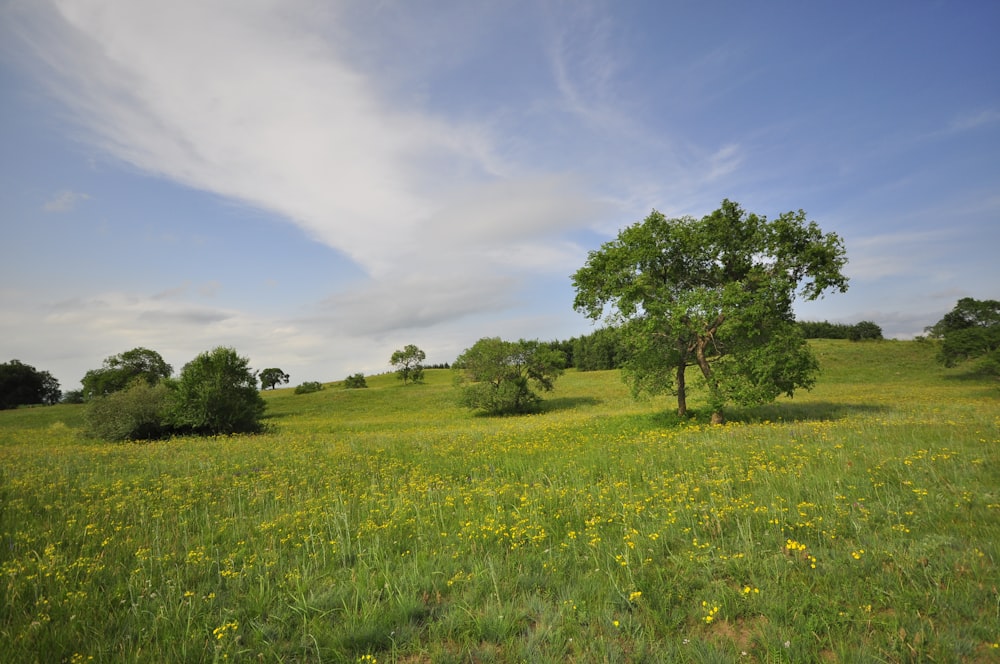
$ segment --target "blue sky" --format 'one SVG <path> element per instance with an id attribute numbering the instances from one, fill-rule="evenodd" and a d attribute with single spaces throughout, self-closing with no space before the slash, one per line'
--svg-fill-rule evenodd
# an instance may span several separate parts
<path id="1" fill-rule="evenodd" d="M 798 208 L 847 243 L 850 291 L 796 306 L 801 320 L 876 321 L 889 337 L 910 338 L 940 318 L 961 297 L 1000 298 L 1000 28 L 997 2 L 541 2 L 246 0 L 196 1 L 0 0 L 0 361 L 16 358 L 53 373 L 68 390 L 107 356 L 141 345 L 159 351 L 176 370 L 200 352 L 225 344 L 249 357 L 253 368 L 282 367 L 297 383 L 387 370 L 390 353 L 412 342 L 427 351 L 428 362 L 448 362 L 481 337 L 563 339 L 590 332 L 593 325 L 573 310 L 570 276 L 599 245 L 655 208 L 670 216 L 708 214 L 726 197 L 769 217 Z"/>

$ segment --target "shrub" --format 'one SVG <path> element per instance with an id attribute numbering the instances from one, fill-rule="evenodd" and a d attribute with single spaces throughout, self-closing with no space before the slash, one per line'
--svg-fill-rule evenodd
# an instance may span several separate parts
<path id="1" fill-rule="evenodd" d="M 307 381 L 296 387 L 294 391 L 295 394 L 306 394 L 324 390 L 323 384 L 317 381 Z"/>
<path id="2" fill-rule="evenodd" d="M 357 373 L 347 377 L 344 381 L 344 389 L 368 388 L 364 375 L 362 373 Z"/>
<path id="3" fill-rule="evenodd" d="M 86 431 L 89 436 L 111 441 L 144 440 L 159 438 L 169 434 L 168 416 L 170 407 L 170 390 L 163 382 L 151 386 L 146 380 L 139 378 L 125 389 L 103 396 L 95 397 L 90 400 L 86 415 Z"/>
<path id="4" fill-rule="evenodd" d="M 248 358 L 240 357 L 233 348 L 220 347 L 199 355 L 182 369 L 177 385 L 176 401 L 171 414 L 172 424 L 180 430 L 207 435 L 259 432 L 261 428 L 260 421 L 266 406 L 257 389 L 257 378 L 248 365 Z"/>

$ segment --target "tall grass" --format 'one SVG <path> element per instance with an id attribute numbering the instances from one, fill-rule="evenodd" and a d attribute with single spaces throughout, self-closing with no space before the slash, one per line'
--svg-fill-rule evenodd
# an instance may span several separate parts
<path id="1" fill-rule="evenodd" d="M 80 438 L 79 406 L 0 412 L 0 579 L 6 600 L 0 608 L 1 657 L 14 662 L 96 661 L 555 662 L 997 661 L 1000 654 L 1000 397 L 995 386 L 934 365 L 932 346 L 911 342 L 815 342 L 826 373 L 814 391 L 764 408 L 736 410 L 724 428 L 672 418 L 668 400 L 633 402 L 615 372 L 567 373 L 536 416 L 498 418 L 475 417 L 457 406 L 448 371 L 429 371 L 426 385 L 401 385 L 391 377 L 372 378 L 368 390 L 329 389 L 301 396 L 288 389 L 268 392 L 270 433 L 255 437 L 189 438 L 146 444 L 112 445 Z"/>

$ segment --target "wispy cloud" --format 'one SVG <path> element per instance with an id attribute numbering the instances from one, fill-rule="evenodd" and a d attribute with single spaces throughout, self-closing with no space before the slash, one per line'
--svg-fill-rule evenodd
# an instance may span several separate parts
<path id="1" fill-rule="evenodd" d="M 89 194 L 68 190 L 61 190 L 43 204 L 42 208 L 44 212 L 55 213 L 66 212 L 75 208 L 80 202 L 88 200 L 91 198 Z"/>
<path id="2" fill-rule="evenodd" d="M 51 18 L 43 9 L 34 15 L 34 45 L 52 67 L 52 88 L 78 116 L 88 139 L 107 152 L 141 169 L 282 214 L 319 240 L 340 249 L 375 275 L 402 261 L 432 222 L 439 195 L 462 196 L 463 188 L 480 186 L 491 165 L 491 139 L 478 127 L 430 116 L 382 95 L 353 61 L 322 35 L 270 6 L 217 3 L 123 4 L 96 0 L 56 4 L 58 20 L 39 29 L 38 22 Z M 76 200 L 66 196 L 54 205 L 67 206 Z M 518 212 L 531 205 L 530 198 L 519 201 Z"/>
<path id="3" fill-rule="evenodd" d="M 994 109 L 985 109 L 977 111 L 962 114 L 954 118 L 949 125 L 949 130 L 953 132 L 961 132 L 975 129 L 1000 122 L 1000 110 Z"/>

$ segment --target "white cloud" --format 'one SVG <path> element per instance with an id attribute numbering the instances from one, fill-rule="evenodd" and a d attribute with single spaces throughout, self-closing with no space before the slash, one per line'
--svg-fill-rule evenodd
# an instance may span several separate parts
<path id="1" fill-rule="evenodd" d="M 454 230 L 494 236 L 530 226 L 572 225 L 581 221 L 567 216 L 569 210 L 588 215 L 584 191 L 546 173 L 505 184 L 488 175 L 498 167 L 492 137 L 476 126 L 436 118 L 384 93 L 318 28 L 343 29 L 334 11 L 310 27 L 298 18 L 320 11 L 309 2 L 286 3 L 118 2 L 99 0 L 56 2 L 57 22 L 43 10 L 28 13 L 32 44 L 51 67 L 48 77 L 54 91 L 77 117 L 88 140 L 109 153 L 148 172 L 279 213 L 322 242 L 343 251 L 375 277 L 404 262 L 427 240 L 437 240 Z M 477 212 L 459 220 L 453 213 L 472 209 L 478 196 L 486 196 Z M 451 212 L 441 209 L 441 200 L 458 202 Z M 497 193 L 510 188 L 508 200 L 498 201 Z"/>

